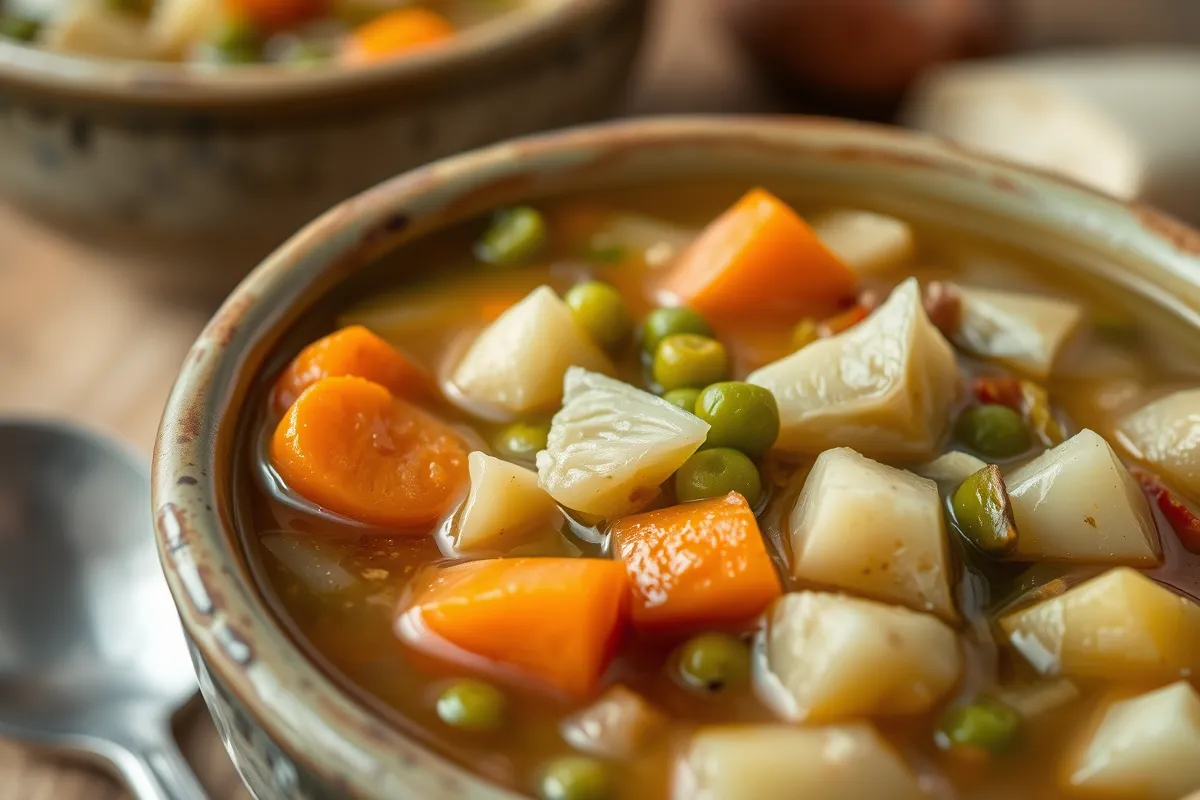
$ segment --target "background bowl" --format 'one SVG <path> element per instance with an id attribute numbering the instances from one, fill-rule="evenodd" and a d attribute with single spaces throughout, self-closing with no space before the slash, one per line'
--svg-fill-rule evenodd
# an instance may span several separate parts
<path id="1" fill-rule="evenodd" d="M 703 179 L 765 184 L 778 190 L 864 205 L 1038 250 L 1083 280 L 1104 280 L 1149 298 L 1193 326 L 1200 325 L 1200 234 L 1145 208 L 1127 205 L 1080 187 L 961 151 L 934 139 L 888 129 L 813 119 L 674 118 L 598 126 L 513 142 L 442 161 L 387 182 L 333 209 L 290 240 L 247 278 L 210 322 L 188 357 L 165 412 L 155 453 L 153 498 L 158 539 L 167 576 L 193 647 L 203 694 L 241 774 L 260 799 L 341 797 L 498 798 L 513 796 L 450 764 L 395 728 L 386 726 L 316 666 L 280 624 L 251 580 L 246 552 L 236 535 L 232 489 L 244 400 L 257 374 L 278 367 L 280 354 L 273 351 L 292 325 L 348 281 L 367 280 L 381 268 L 394 275 L 401 262 L 378 259 L 414 238 L 505 203 L 593 188 Z"/>
<path id="2" fill-rule="evenodd" d="M 372 67 L 295 69 L 251 65 L 219 70 L 190 65 L 82 59 L 54 54 L 0 40 L 0 190 L 20 206 L 109 248 L 213 268 L 235 263 L 241 274 L 298 228 L 335 203 L 383 179 L 431 160 L 512 136 L 596 119 L 612 111 L 622 94 L 643 31 L 645 0 L 531 0 L 527 7 L 463 32 L 452 45 Z"/>

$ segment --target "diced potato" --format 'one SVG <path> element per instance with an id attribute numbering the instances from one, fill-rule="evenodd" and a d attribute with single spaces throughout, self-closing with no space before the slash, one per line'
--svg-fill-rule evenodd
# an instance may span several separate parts
<path id="1" fill-rule="evenodd" d="M 612 365 L 586 332 L 575 322 L 569 308 L 550 287 L 541 286 L 506 311 L 489 327 L 480 334 L 454 370 L 451 380 L 454 388 L 469 401 L 493 407 L 512 415 L 553 408 L 563 398 L 563 379 L 568 367 L 577 366 L 596 372 L 612 372 Z"/>
<path id="2" fill-rule="evenodd" d="M 1079 305 L 1062 299 L 978 288 L 961 287 L 957 288 L 962 298 L 962 316 L 955 340 L 965 350 L 1041 380 L 1050 376 L 1056 355 L 1066 340 L 1077 328 L 1083 317 L 1083 310 Z"/>
<path id="3" fill-rule="evenodd" d="M 666 718 L 638 694 L 621 685 L 616 685 L 604 693 L 596 702 L 564 720 L 561 729 L 564 740 L 577 750 L 606 758 L 627 759 L 634 757 L 645 747 L 652 744 L 655 737 L 667 724 Z"/>
<path id="4" fill-rule="evenodd" d="M 348 549 L 339 539 L 331 537 L 320 537 L 303 534 L 275 533 L 262 536 L 262 545 L 306 588 L 317 595 L 332 595 L 355 587 L 363 583 L 360 578 L 341 565 L 341 561 L 348 556 Z"/>
<path id="5" fill-rule="evenodd" d="M 516 548 L 541 543 L 549 546 L 558 542 L 564 518 L 558 506 L 539 484 L 536 472 L 475 450 L 468 457 L 470 487 L 467 499 L 451 519 L 450 530 L 456 552 L 460 554 L 506 554 Z"/>
<path id="6" fill-rule="evenodd" d="M 1099 723 L 1067 765 L 1067 782 L 1073 793 L 1083 796 L 1133 800 L 1178 800 L 1190 792 L 1200 789 L 1200 696 L 1188 682 L 1180 681 L 1166 687 L 1111 704 L 1103 710 Z"/>
<path id="7" fill-rule="evenodd" d="M 911 770 L 869 724 L 859 723 L 840 726 L 798 727 L 775 725 L 708 727 L 698 731 L 676 770 L 673 800 L 796 800 L 801 797 L 825 800 L 864 800 L 871 797 L 892 800 L 921 800 L 926 797 Z"/>
<path id="8" fill-rule="evenodd" d="M 789 453 L 813 453 L 844 445 L 875 458 L 929 458 L 945 432 L 960 384 L 953 350 L 925 315 L 917 280 L 909 279 L 894 290 L 888 300 L 862 322 L 843 333 L 815 342 L 750 374 L 747 380 L 773 391 L 778 402 L 782 428 L 775 447 Z"/>
<path id="9" fill-rule="evenodd" d="M 917 474 L 932 480 L 949 484 L 959 485 L 969 477 L 987 466 L 985 462 L 969 454 L 958 451 L 951 451 L 929 462 L 918 466 L 913 469 Z"/>
<path id="10" fill-rule="evenodd" d="M 947 530 L 937 485 L 931 480 L 870 460 L 848 448 L 837 448 L 820 454 L 789 517 L 788 531 L 793 576 L 802 580 L 859 592 L 868 596 L 953 618 L 956 614 L 951 596 Z"/>
<path id="11" fill-rule="evenodd" d="M 1160 545 L 1147 500 L 1133 478 L 1107 442 L 1093 431 L 1086 429 L 1006 476 L 1018 533 L 1017 550 L 1012 558 L 1030 560 L 1049 559 L 1085 563 L 1154 564 L 1160 559 Z"/>
<path id="12" fill-rule="evenodd" d="M 861 210 L 839 209 L 820 214 L 810 221 L 814 230 L 823 243 L 844 263 L 862 275 L 881 273 L 904 265 L 912 260 L 915 252 L 915 240 L 909 224 L 893 217 Z"/>
<path id="13" fill-rule="evenodd" d="M 40 43 L 47 50 L 76 55 L 137 60 L 155 59 L 159 54 L 152 39 L 148 36 L 144 25 L 133 17 L 112 11 L 100 0 L 81 0 L 67 5 L 64 11 L 51 20 L 41 35 Z"/>
<path id="14" fill-rule="evenodd" d="M 223 12 L 223 3 L 219 0 L 155 0 L 147 34 L 162 53 L 177 58 L 185 57 L 194 45 L 207 37 L 220 22 Z"/>
<path id="15" fill-rule="evenodd" d="M 1200 388 L 1175 392 L 1149 404 L 1130 415 L 1121 424 L 1118 432 L 1136 457 L 1150 465 L 1196 500 L 1200 500 Z"/>
<path id="16" fill-rule="evenodd" d="M 936 617 L 877 602 L 840 595 L 806 591 L 784 595 L 768 612 L 765 636 L 765 665 L 760 664 L 755 676 L 756 689 L 766 704 L 787 721 L 824 722 L 861 716 L 918 714 L 929 710 L 957 683 L 963 665 L 954 631 Z"/>
<path id="17" fill-rule="evenodd" d="M 537 454 L 536 460 L 540 485 L 563 506 L 590 515 L 611 518 L 640 510 L 658 495 L 660 485 L 704 443 L 710 426 L 697 417 L 656 396 L 614 379 L 574 366 L 566 372 L 563 407 L 552 419 L 547 448 Z"/>
<path id="18" fill-rule="evenodd" d="M 1073 681 L 1063 678 L 1048 680 L 1038 680 L 1030 683 L 1006 686 L 995 693 L 996 699 L 1013 710 L 1017 711 L 1024 720 L 1029 720 L 1051 713 L 1076 701 L 1081 697 L 1080 689 Z"/>
<path id="19" fill-rule="evenodd" d="M 999 624 L 1010 642 L 1040 674 L 1119 681 L 1167 681 L 1200 673 L 1200 606 L 1131 568 L 1120 566 L 1053 597 L 1001 617 Z"/>
<path id="20" fill-rule="evenodd" d="M 664 265 L 685 249 L 699 235 L 699 231 L 682 227 L 644 215 L 625 213 L 613 214 L 590 240 L 590 247 L 598 252 L 610 249 L 628 252 L 653 267 Z"/>

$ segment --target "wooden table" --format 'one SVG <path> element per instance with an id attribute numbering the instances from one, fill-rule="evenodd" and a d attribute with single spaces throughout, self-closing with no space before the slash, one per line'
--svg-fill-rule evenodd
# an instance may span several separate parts
<path id="1" fill-rule="evenodd" d="M 149 455 L 163 405 L 178 365 L 214 306 L 166 299 L 120 261 L 0 204 L 0 394 L 0 413 L 27 413 L 71 418 L 129 441 Z M 721 39 L 702 0 L 662 0 L 653 20 L 652 33 L 628 107 L 628 113 L 765 110 L 778 109 L 779 103 L 751 78 L 733 48 Z M 114 781 L 92 769 L 0 741 L 0 800 L 115 800 L 128 797 Z M 241 800 L 247 797 L 206 713 L 198 703 L 181 714 L 177 730 L 182 745 L 212 796 L 221 800 Z"/>

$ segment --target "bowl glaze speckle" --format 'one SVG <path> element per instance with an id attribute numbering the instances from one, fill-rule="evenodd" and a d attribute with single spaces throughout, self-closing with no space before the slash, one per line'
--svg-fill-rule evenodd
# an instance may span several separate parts
<path id="1" fill-rule="evenodd" d="M 496 799 L 513 796 L 450 763 L 379 719 L 310 661 L 273 616 L 253 582 L 235 528 L 232 482 L 244 398 L 286 331 L 341 283 L 368 270 L 380 256 L 419 236 L 502 204 L 593 188 L 688 180 L 728 180 L 801 190 L 992 236 L 1051 255 L 1082 279 L 1102 278 L 1152 298 L 1166 312 L 1200 325 L 1200 234 L 1149 209 L 1129 205 L 1063 181 L 958 150 L 938 140 L 890 129 L 804 118 L 678 118 L 646 120 L 586 128 L 506 143 L 432 164 L 389 181 L 336 207 L 289 240 L 243 282 L 205 329 L 184 365 L 165 412 L 155 453 L 153 502 L 163 563 L 194 653 L 204 695 L 242 775 L 259 798 L 395 797 Z"/>

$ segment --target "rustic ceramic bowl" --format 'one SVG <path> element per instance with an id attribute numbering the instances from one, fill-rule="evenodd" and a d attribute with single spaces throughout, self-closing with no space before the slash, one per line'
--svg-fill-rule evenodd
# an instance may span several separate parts
<path id="1" fill-rule="evenodd" d="M 277 622 L 251 579 L 246 554 L 235 529 L 232 480 L 244 400 L 256 376 L 280 363 L 272 351 L 291 326 L 345 282 L 367 277 L 378 257 L 434 230 L 505 203 L 591 188 L 701 179 L 756 183 L 872 207 L 996 237 L 1050 254 L 1081 279 L 1110 281 L 1121 290 L 1144 294 L 1168 312 L 1200 325 L 1200 235 L 1148 209 L 1131 206 L 1058 180 L 959 151 L 937 140 L 882 128 L 819 120 L 681 118 L 657 119 L 586 128 L 504 144 L 439 162 L 389 181 L 335 208 L 299 233 L 255 270 L 231 296 L 194 345 L 167 406 L 155 452 L 153 498 L 162 561 L 194 652 L 203 694 L 242 775 L 259 798 L 402 797 L 498 798 L 511 796 L 444 760 L 378 719 L 321 671 Z"/>
<path id="2" fill-rule="evenodd" d="M 600 118 L 615 109 L 633 62 L 643 27 L 645 0 L 531 0 L 527 7 L 463 33 L 452 45 L 373 67 L 293 69 L 254 65 L 213 71 L 198 66 L 81 59 L 52 54 L 0 40 L 0 191 L 23 207 L 87 236 L 123 247 L 143 248 L 181 262 L 244 259 L 242 273 L 299 227 L 335 203 L 383 179 L 444 156 L 509 137 Z"/>

